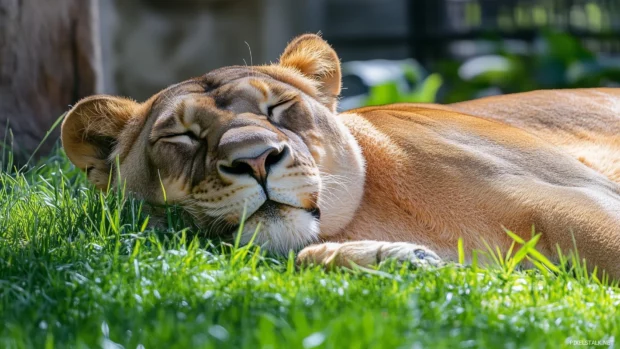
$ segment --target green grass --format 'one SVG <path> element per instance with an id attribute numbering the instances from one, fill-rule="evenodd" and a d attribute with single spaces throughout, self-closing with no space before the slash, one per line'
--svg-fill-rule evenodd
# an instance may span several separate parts
<path id="1" fill-rule="evenodd" d="M 130 348 L 343 348 L 571 347 L 571 340 L 612 340 L 620 337 L 620 290 L 569 272 L 515 271 L 510 262 L 494 269 L 449 266 L 433 269 L 411 270 L 405 266 L 387 266 L 377 270 L 339 270 L 327 272 L 317 268 L 296 269 L 293 258 L 268 257 L 256 247 L 232 247 L 224 244 L 214 245 L 204 238 L 187 231 L 171 209 L 168 215 L 168 229 L 150 229 L 141 203 L 131 199 L 123 200 L 121 191 L 105 195 L 89 188 L 83 176 L 60 153 L 27 170 L 0 173 L 0 348 L 18 348 L 115 347 L 115 343 Z M 8 157 L 0 158 L 7 168 Z"/>

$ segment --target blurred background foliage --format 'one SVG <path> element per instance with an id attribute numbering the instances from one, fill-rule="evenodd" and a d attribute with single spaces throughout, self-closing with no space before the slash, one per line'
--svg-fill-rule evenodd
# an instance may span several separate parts
<path id="1" fill-rule="evenodd" d="M 345 85 L 350 91 L 343 92 L 342 110 L 358 106 L 405 102 L 432 102 L 451 103 L 493 95 L 544 89 L 620 86 L 620 1 L 596 0 L 421 0 L 409 3 L 408 19 L 410 23 L 409 40 L 413 59 L 402 61 L 373 61 L 344 63 Z M 375 38 L 371 41 L 379 42 L 388 38 Z M 337 43 L 347 40 L 339 37 Z M 371 80 L 367 75 L 375 75 Z"/>
<path id="2" fill-rule="evenodd" d="M 401 102 L 454 102 L 496 94 L 518 92 L 544 88 L 615 86 L 619 83 L 620 55 L 620 0 L 247 0 L 186 0 L 173 4 L 158 0 L 100 1 L 102 44 L 105 92 L 145 99 L 165 86 L 225 65 L 274 62 L 291 38 L 302 33 L 319 31 L 338 53 L 343 63 L 343 91 L 340 109 L 344 110 L 359 106 Z"/>
<path id="3" fill-rule="evenodd" d="M 434 63 L 434 72 L 430 73 L 414 60 L 401 62 L 383 61 L 383 68 L 391 67 L 390 73 L 384 72 L 383 79 L 376 83 L 368 84 L 365 98 L 355 98 L 353 103 L 346 97 L 343 102 L 346 109 L 356 106 L 408 102 L 434 102 L 451 103 L 498 94 L 523 92 L 538 89 L 578 88 L 608 86 L 620 86 L 620 58 L 600 57 L 586 47 L 575 37 L 569 34 L 550 31 L 545 31 L 535 42 L 536 50 L 529 54 L 512 53 L 506 46 L 506 42 L 500 38 L 492 40 L 495 53 L 478 56 L 462 61 L 446 59 Z M 358 74 L 361 69 L 351 73 L 351 63 L 345 63 L 345 73 Z M 355 78 L 344 76 L 349 85 L 355 84 Z M 365 70 L 379 70 L 366 62 Z M 398 72 L 394 72 L 394 66 L 398 66 Z M 358 91 L 364 87 L 356 87 Z M 357 83 L 363 83 L 361 78 Z"/>
<path id="4" fill-rule="evenodd" d="M 404 61 L 368 61 L 344 62 L 344 90 L 341 109 L 345 110 L 359 106 L 406 102 L 430 102 L 451 103 L 493 95 L 544 89 L 620 86 L 620 1 L 596 0 L 421 0 L 409 2 L 407 17 L 409 22 L 408 41 L 412 58 Z M 388 41 L 391 37 L 371 37 L 370 42 L 375 44 Z M 336 44 L 347 43 L 347 38 L 337 37 Z"/>
<path id="5" fill-rule="evenodd" d="M 496 94 L 521 92 L 538 89 L 577 88 L 582 87 L 616 86 L 620 81 L 620 62 L 616 59 L 601 57 L 584 47 L 578 39 L 568 34 L 547 31 L 536 42 L 537 50 L 531 54 L 515 54 L 506 49 L 502 40 L 495 41 L 498 53 L 474 58 L 463 63 L 446 60 L 438 64 L 438 70 L 446 80 L 445 92 L 439 98 L 444 102 L 456 102 Z"/>
<path id="6" fill-rule="evenodd" d="M 225 65 L 274 62 L 289 39 L 302 33 L 319 31 L 338 53 L 343 63 L 343 91 L 340 110 L 361 106 L 401 102 L 454 102 L 491 95 L 549 88 L 616 86 L 620 80 L 620 0 L 247 0 L 188 0 L 172 3 L 158 0 L 100 1 L 105 91 L 145 99 L 165 86 Z"/>
<path id="7" fill-rule="evenodd" d="M 178 0 L 64 0 L 63 6 L 39 6 L 33 2 L 25 2 L 38 10 L 20 10 L 19 1 L 0 1 L 0 42 L 11 43 L 0 55 L 0 141 L 24 150 L 25 158 L 36 148 L 58 116 L 81 98 L 94 93 L 120 95 L 143 101 L 167 86 L 224 66 L 275 62 L 289 40 L 302 33 L 321 33 L 337 52 L 343 64 L 343 88 L 340 111 L 361 106 L 401 102 L 454 102 L 492 95 L 546 88 L 620 86 L 620 0 Z M 59 132 L 53 132 L 39 154 L 48 153 Z M 76 77 L 74 72 L 80 72 L 80 63 L 87 62 L 88 74 Z M 74 30 L 75 22 L 89 28 Z M 58 40 L 69 36 L 82 41 Z M 46 64 L 50 72 L 41 73 Z M 9 123 L 13 133 L 5 132 Z M 80 54 L 88 59 L 75 60 Z"/>

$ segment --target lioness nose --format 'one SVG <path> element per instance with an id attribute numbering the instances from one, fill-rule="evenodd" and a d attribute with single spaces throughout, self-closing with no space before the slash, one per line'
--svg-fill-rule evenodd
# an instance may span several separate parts
<path id="1" fill-rule="evenodd" d="M 269 147 L 269 148 L 256 157 L 250 158 L 240 158 L 233 160 L 230 166 L 222 165 L 219 166 L 219 170 L 224 173 L 230 175 L 244 175 L 248 174 L 252 176 L 260 183 L 264 185 L 271 167 L 281 161 L 285 156 L 288 149 L 285 147 L 282 151 L 274 147 Z"/>

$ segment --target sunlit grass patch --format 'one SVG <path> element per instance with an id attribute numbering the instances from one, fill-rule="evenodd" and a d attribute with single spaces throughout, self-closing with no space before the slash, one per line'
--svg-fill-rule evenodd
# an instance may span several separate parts
<path id="1" fill-rule="evenodd" d="M 148 348 L 298 348 L 523 347 L 569 347 L 577 340 L 610 341 L 620 337 L 620 289 L 590 278 L 578 265 L 578 256 L 571 262 L 552 267 L 539 260 L 540 268 L 520 272 L 516 262 L 535 257 L 532 240 L 515 242 L 514 253 L 497 255 L 496 267 L 485 269 L 475 265 L 412 270 L 406 266 L 387 265 L 378 270 L 361 268 L 327 272 L 317 267 L 297 268 L 292 254 L 287 258 L 268 256 L 256 246 L 239 246 L 237 242 L 216 245 L 189 228 L 173 207 L 164 208 L 166 220 L 156 228 L 151 227 L 145 205 L 118 189 L 105 194 L 90 188 L 83 177 L 60 152 L 29 170 L 17 171 L 6 162 L 0 180 L 0 347 L 103 347 Z"/>

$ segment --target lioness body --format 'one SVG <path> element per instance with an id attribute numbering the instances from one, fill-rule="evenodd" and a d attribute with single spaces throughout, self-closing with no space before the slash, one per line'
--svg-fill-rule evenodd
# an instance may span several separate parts
<path id="1" fill-rule="evenodd" d="M 362 148 L 366 162 L 366 179 L 363 199 L 355 218 L 341 234 L 330 239 L 353 240 L 412 241 L 427 246 L 444 258 L 455 260 L 457 240 L 460 236 L 469 248 L 485 249 L 481 237 L 491 245 L 507 249 L 513 241 L 500 227 L 505 227 L 528 239 L 533 227 L 544 235 L 537 248 L 549 256 L 555 255 L 557 243 L 565 251 L 571 250 L 573 232 L 582 255 L 595 264 L 608 266 L 608 270 L 619 271 L 620 231 L 620 188 L 616 183 L 620 169 L 618 138 L 609 132 L 620 124 L 620 91 L 612 89 L 595 90 L 543 91 L 491 98 L 449 106 L 404 104 L 364 108 L 343 115 L 344 121 Z M 599 127 L 584 128 L 588 117 L 594 117 Z M 521 113 L 516 114 L 510 110 L 511 102 L 522 107 Z M 553 100 L 565 101 L 560 107 L 554 108 Z M 589 154 L 585 151 L 594 148 L 600 149 Z M 565 116 L 553 119 L 548 114 Z M 585 103 L 590 109 L 582 109 Z"/>
<path id="2" fill-rule="evenodd" d="M 617 182 L 620 178 L 620 91 L 609 89 L 536 92 L 490 98 L 448 106 L 407 104 L 363 108 L 337 115 L 335 109 L 340 88 L 340 65 L 335 53 L 319 36 L 303 35 L 290 43 L 277 65 L 224 68 L 168 88 L 142 104 L 114 97 L 98 96 L 84 100 L 72 109 L 63 125 L 63 143 L 70 159 L 87 172 L 91 182 L 104 189 L 117 157 L 121 176 L 130 190 L 149 201 L 161 204 L 165 200 L 181 204 L 206 230 L 233 235 L 246 212 L 242 241 L 249 241 L 258 226 L 255 242 L 276 253 L 300 249 L 299 260 L 330 264 L 373 264 L 389 258 L 436 265 L 440 259 L 456 259 L 458 238 L 462 238 L 469 256 L 472 249 L 484 249 L 483 241 L 507 251 L 512 241 L 503 228 L 529 239 L 533 225 L 543 236 L 537 248 L 553 260 L 557 244 L 565 253 L 573 249 L 573 235 L 582 257 L 620 279 L 620 188 Z"/>

